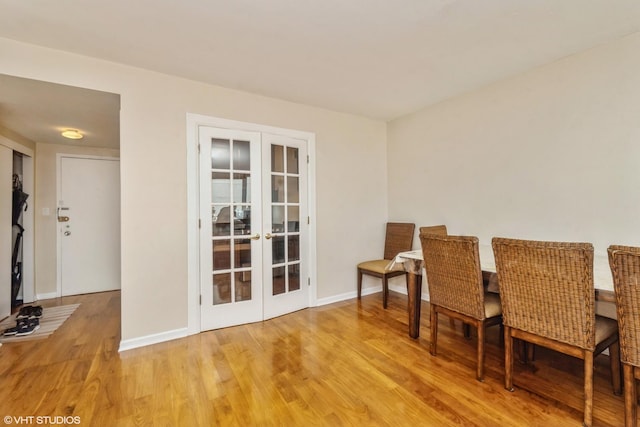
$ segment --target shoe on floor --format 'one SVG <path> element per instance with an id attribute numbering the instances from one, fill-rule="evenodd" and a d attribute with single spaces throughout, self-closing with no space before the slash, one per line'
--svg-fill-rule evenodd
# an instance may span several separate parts
<path id="1" fill-rule="evenodd" d="M 42 306 L 23 306 L 19 311 L 16 317 L 17 319 L 34 318 L 38 318 L 42 317 L 42 313 L 43 309 Z"/>
<path id="2" fill-rule="evenodd" d="M 14 327 L 10 328 L 4 330 L 3 335 L 6 336 L 15 336 L 19 328 L 16 326 Z"/>
<path id="3" fill-rule="evenodd" d="M 17 334 L 17 333 L 23 326 L 29 322 L 29 319 L 18 319 L 15 327 L 10 328 L 6 329 L 3 333 L 4 336 L 13 336 Z"/>
<path id="4" fill-rule="evenodd" d="M 16 314 L 16 319 L 23 319 L 28 318 L 30 313 L 31 313 L 32 307 L 33 306 L 24 306 L 22 307 L 21 307 L 17 315 Z"/>
<path id="5" fill-rule="evenodd" d="M 31 312 L 29 315 L 29 318 L 32 319 L 36 318 L 39 319 L 42 317 L 43 313 L 43 308 L 40 306 L 33 306 Z"/>
<path id="6" fill-rule="evenodd" d="M 40 328 L 39 321 L 39 319 L 35 318 L 33 319 L 28 319 L 28 321 L 24 323 L 19 327 L 17 332 L 15 335 L 16 337 L 21 336 L 29 335 L 36 331 L 36 330 Z"/>

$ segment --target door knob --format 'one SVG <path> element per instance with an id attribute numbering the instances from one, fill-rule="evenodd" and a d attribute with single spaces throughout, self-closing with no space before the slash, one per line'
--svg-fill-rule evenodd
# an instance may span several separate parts
<path id="1" fill-rule="evenodd" d="M 64 234 L 66 236 L 68 236 L 72 233 L 69 231 L 65 231 Z"/>
<path id="2" fill-rule="evenodd" d="M 258 240 L 260 238 L 260 234 L 258 233 L 254 234 L 256 235 L 250 237 L 251 240 Z"/>
<path id="3" fill-rule="evenodd" d="M 271 239 L 272 235 L 270 233 L 268 233 L 264 236 L 266 240 Z"/>

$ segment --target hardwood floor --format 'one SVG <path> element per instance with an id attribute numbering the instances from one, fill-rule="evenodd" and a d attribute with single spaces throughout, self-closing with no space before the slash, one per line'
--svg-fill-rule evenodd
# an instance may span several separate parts
<path id="1" fill-rule="evenodd" d="M 50 338 L 0 346 L 0 416 L 78 416 L 84 426 L 158 425 L 163 426 L 337 426 L 342 425 L 391 426 L 579 426 L 582 420 L 582 364 L 574 359 L 538 348 L 533 369 L 516 365 L 516 390 L 512 394 L 503 388 L 503 352 L 498 343 L 498 327 L 488 329 L 485 382 L 475 380 L 475 335 L 465 341 L 459 322 L 453 328 L 446 317 L 439 322 L 438 356 L 432 357 L 428 350 L 429 316 L 422 315 L 421 336 L 418 340 L 408 338 L 407 297 L 390 292 L 388 309 L 383 311 L 380 294 L 301 311 L 264 322 L 202 333 L 191 337 L 119 353 L 120 295 L 118 291 L 43 301 L 44 306 L 81 303 L 80 307 Z M 607 357 L 597 357 L 594 379 L 594 426 L 618 426 L 623 424 L 623 399 L 612 394 Z M 423 302 L 422 313 L 428 313 L 428 304 Z M 536 392 L 524 391 L 523 384 Z"/>

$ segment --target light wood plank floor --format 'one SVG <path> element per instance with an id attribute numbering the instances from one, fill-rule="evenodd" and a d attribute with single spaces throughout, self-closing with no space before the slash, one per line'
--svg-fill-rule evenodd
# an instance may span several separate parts
<path id="1" fill-rule="evenodd" d="M 438 357 L 428 354 L 428 303 L 422 305 L 421 339 L 411 340 L 407 333 L 406 297 L 392 292 L 387 310 L 382 310 L 380 294 L 301 311 L 264 322 L 202 333 L 197 335 L 119 354 L 120 292 L 109 292 L 44 301 L 43 305 L 82 303 L 75 313 L 49 339 L 0 346 L 0 416 L 80 416 L 82 426 L 156 425 L 161 426 L 334 426 L 346 425 L 383 426 L 580 426 L 582 419 L 582 364 L 576 360 L 538 349 L 534 369 L 516 365 L 516 392 L 510 393 L 503 388 L 503 354 L 498 342 L 498 328 L 489 329 L 485 383 L 475 381 L 475 338 L 464 340 L 460 323 L 452 327 L 447 317 L 441 319 Z M 607 357 L 596 358 L 594 416 L 595 426 L 620 426 L 623 422 L 623 400 L 612 394 Z M 525 384 L 536 393 L 520 388 Z"/>

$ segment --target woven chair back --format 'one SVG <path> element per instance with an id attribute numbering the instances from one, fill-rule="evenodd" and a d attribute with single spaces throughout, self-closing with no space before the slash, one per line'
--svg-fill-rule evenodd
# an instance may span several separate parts
<path id="1" fill-rule="evenodd" d="M 616 298 L 616 306 L 619 330 L 621 357 L 622 362 L 636 366 L 640 366 L 640 248 L 616 245 L 611 245 L 608 250 L 609 261 L 612 273 Z"/>
<path id="2" fill-rule="evenodd" d="M 593 280 L 593 246 L 589 243 L 548 242 L 498 238 L 494 238 L 492 242 L 494 253 L 503 312 L 503 321 L 504 325 L 592 351 L 595 349 L 595 294 Z"/>
<path id="3" fill-rule="evenodd" d="M 391 260 L 400 252 L 410 251 L 412 248 L 415 228 L 415 224 L 409 223 L 399 223 L 389 222 L 386 226 L 386 232 L 384 254 L 384 259 Z"/>
<path id="4" fill-rule="evenodd" d="M 484 304 L 484 293 L 477 238 L 473 236 L 450 236 L 425 233 L 421 233 L 420 237 L 428 285 L 430 302 L 434 304 L 480 320 L 486 319 Z"/>
<path id="5" fill-rule="evenodd" d="M 419 228 L 419 234 L 431 234 L 446 235 L 448 234 L 446 225 L 435 225 L 431 226 L 423 226 Z"/>

